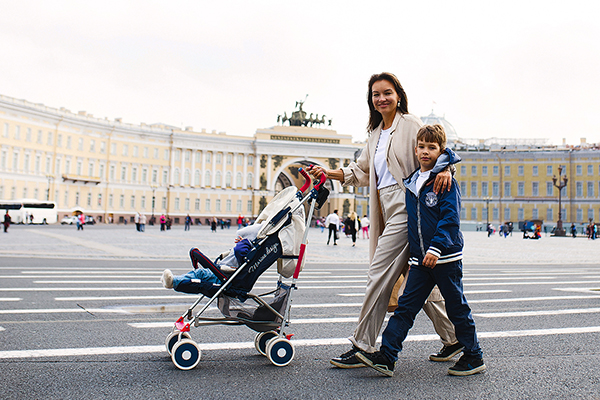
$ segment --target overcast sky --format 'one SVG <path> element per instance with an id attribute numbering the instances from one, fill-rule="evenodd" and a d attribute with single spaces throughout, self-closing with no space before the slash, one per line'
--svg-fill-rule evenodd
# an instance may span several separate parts
<path id="1" fill-rule="evenodd" d="M 303 109 L 333 119 L 332 129 L 364 141 L 368 114 L 366 102 L 367 83 L 371 74 L 386 71 L 396 73 L 407 92 L 410 112 L 421 117 L 433 111 L 452 123 L 461 138 L 548 138 L 553 143 L 577 144 L 582 136 L 589 142 L 600 142 L 600 1 L 380 1 L 188 1 L 53 1 L 0 0 L 0 94 L 77 112 L 83 110 L 94 115 L 136 124 L 162 122 L 171 125 L 250 136 L 258 129 L 276 125 L 278 113 L 291 115 L 297 101 L 308 96 Z"/>

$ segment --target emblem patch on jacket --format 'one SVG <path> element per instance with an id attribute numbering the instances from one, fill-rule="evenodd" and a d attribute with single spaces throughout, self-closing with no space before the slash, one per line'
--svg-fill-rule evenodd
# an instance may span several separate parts
<path id="1" fill-rule="evenodd" d="M 438 201 L 437 195 L 433 192 L 430 192 L 426 194 L 425 198 L 425 202 L 428 207 L 433 207 L 437 205 Z"/>

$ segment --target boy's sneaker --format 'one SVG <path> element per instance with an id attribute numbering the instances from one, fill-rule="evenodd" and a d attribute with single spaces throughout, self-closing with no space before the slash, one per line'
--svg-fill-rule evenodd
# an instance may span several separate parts
<path id="1" fill-rule="evenodd" d="M 463 354 L 453 367 L 448 368 L 448 372 L 450 375 L 461 376 L 466 376 L 475 374 L 484 371 L 486 367 L 482 358 L 470 355 Z"/>
<path id="2" fill-rule="evenodd" d="M 366 365 L 389 377 L 392 377 L 395 365 L 395 362 L 391 362 L 381 351 L 373 352 L 375 353 L 366 353 L 361 351 L 356 354 L 356 358 Z"/>
<path id="3" fill-rule="evenodd" d="M 344 369 L 364 367 L 365 365 L 360 361 L 356 358 L 356 354 L 361 350 L 353 345 L 352 349 L 338 357 L 331 359 L 330 362 L 333 365 L 339 368 L 344 368 Z"/>
<path id="4" fill-rule="evenodd" d="M 164 287 L 168 289 L 172 289 L 173 287 L 173 276 L 172 272 L 168 269 L 165 269 L 160 279 L 160 280 Z"/>
<path id="5" fill-rule="evenodd" d="M 464 346 L 459 343 L 449 346 L 444 346 L 438 353 L 432 354 L 428 357 L 432 361 L 441 362 L 448 361 L 463 350 Z"/>

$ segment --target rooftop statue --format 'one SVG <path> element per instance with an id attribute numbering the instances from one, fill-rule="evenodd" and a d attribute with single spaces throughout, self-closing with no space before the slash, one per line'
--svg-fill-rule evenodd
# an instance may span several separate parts
<path id="1" fill-rule="evenodd" d="M 317 114 L 311 113 L 307 119 L 307 113 L 303 109 L 303 104 L 305 103 L 307 95 L 303 101 L 296 101 L 296 109 L 298 110 L 292 112 L 292 116 L 288 117 L 286 112 L 282 115 L 277 115 L 277 122 L 283 125 L 288 121 L 290 126 L 308 126 L 312 127 L 316 125 L 320 126 L 322 124 L 326 123 L 325 115 L 322 115 L 320 119 Z M 330 118 L 328 121 L 328 125 L 331 126 L 332 121 Z"/>

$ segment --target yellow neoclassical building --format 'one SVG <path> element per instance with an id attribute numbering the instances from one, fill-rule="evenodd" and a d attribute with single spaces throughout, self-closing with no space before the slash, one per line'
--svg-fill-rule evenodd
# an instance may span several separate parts
<path id="1" fill-rule="evenodd" d="M 218 132 L 195 131 L 190 127 L 183 129 L 163 124 L 146 124 L 134 125 L 115 120 L 101 119 L 82 111 L 75 113 L 63 108 L 58 109 L 0 95 L 0 200 L 28 198 L 55 201 L 60 217 L 80 211 L 93 216 L 100 222 L 120 222 L 131 220 L 136 212 L 158 216 L 166 214 L 179 224 L 187 214 L 204 223 L 207 218 L 236 219 L 239 215 L 252 218 L 284 187 L 303 184 L 297 168 L 311 164 L 323 165 L 333 168 L 348 164 L 363 145 L 352 142 L 351 136 L 338 134 L 335 130 L 321 128 L 322 121 L 313 120 L 300 126 L 279 125 L 256 131 L 253 136 L 236 136 Z M 367 213 L 367 193 L 361 189 L 342 188 L 338 181 L 326 183 L 331 191 L 330 200 L 317 215 L 323 215 L 335 209 Z"/>

